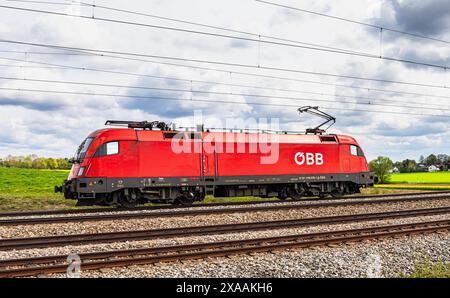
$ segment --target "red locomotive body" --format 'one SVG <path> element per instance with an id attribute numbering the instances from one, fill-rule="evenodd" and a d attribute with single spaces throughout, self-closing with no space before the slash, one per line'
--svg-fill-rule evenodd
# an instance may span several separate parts
<path id="1" fill-rule="evenodd" d="M 68 179 L 62 187 L 56 187 L 56 191 L 64 192 L 66 198 L 78 199 L 79 204 L 112 204 L 131 206 L 148 201 L 187 204 L 197 200 L 202 200 L 208 194 L 222 197 L 235 196 L 248 196 L 288 198 L 299 199 L 305 196 L 338 196 L 359 192 L 359 188 L 373 185 L 374 177 L 369 171 L 363 152 L 354 138 L 348 136 L 324 134 L 279 134 L 191 131 L 185 132 L 166 130 L 151 130 L 131 128 L 115 128 L 95 131 L 81 144 L 78 150 Z"/>

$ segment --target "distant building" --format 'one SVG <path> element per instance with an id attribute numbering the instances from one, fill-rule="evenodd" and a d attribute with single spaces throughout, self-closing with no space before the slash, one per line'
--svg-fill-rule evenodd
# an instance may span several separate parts
<path id="1" fill-rule="evenodd" d="M 428 169 L 426 165 L 422 164 L 418 164 L 416 168 L 416 171 L 419 172 L 424 172 L 428 171 Z"/>
<path id="2" fill-rule="evenodd" d="M 396 167 L 394 167 L 391 172 L 392 173 L 399 173 L 400 172 L 398 168 Z"/>
<path id="3" fill-rule="evenodd" d="M 440 171 L 440 168 L 434 165 L 432 165 L 428 167 L 428 172 L 435 172 Z"/>

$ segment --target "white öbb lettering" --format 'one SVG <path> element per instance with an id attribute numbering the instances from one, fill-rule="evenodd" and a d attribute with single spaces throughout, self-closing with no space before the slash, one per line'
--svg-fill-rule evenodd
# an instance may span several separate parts
<path id="1" fill-rule="evenodd" d="M 322 153 L 315 153 L 305 152 L 307 153 L 301 152 L 297 152 L 295 155 L 294 159 L 296 164 L 299 165 L 305 165 L 303 164 L 310 165 L 323 165 L 324 161 Z"/>

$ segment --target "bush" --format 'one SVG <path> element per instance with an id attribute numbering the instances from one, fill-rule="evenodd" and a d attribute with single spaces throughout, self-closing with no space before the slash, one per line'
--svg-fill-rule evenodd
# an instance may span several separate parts
<path id="1" fill-rule="evenodd" d="M 378 158 L 373 160 L 369 163 L 369 167 L 371 171 L 375 173 L 375 174 L 378 178 L 378 183 L 384 183 L 388 182 L 390 178 L 390 174 L 393 168 L 393 163 L 388 157 L 384 157 L 380 156 Z"/>
<path id="2" fill-rule="evenodd" d="M 450 264 L 444 263 L 441 259 L 437 262 L 433 262 L 430 256 L 426 255 L 418 255 L 415 260 L 415 267 L 414 271 L 410 274 L 400 274 L 400 277 L 419 278 L 450 278 Z"/>
<path id="3" fill-rule="evenodd" d="M 52 158 L 48 158 L 38 157 L 34 155 L 29 156 L 9 156 L 4 160 L 0 160 L 0 166 L 5 167 L 17 168 L 40 169 L 57 169 L 66 170 L 71 168 L 71 164 L 69 162 L 67 158 L 57 158 L 59 159 Z"/>

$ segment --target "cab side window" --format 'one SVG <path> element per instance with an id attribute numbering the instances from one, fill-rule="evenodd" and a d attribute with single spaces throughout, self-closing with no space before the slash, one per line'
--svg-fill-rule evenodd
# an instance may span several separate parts
<path id="1" fill-rule="evenodd" d="M 119 152 L 119 142 L 109 142 L 107 143 L 106 144 L 106 155 L 111 155 L 118 154 Z"/>
<path id="2" fill-rule="evenodd" d="M 114 142 L 109 142 L 101 145 L 97 151 L 95 155 L 97 157 L 101 156 L 105 156 L 114 155 L 119 153 L 119 142 L 117 141 L 112 141 Z"/>
<path id="3" fill-rule="evenodd" d="M 351 155 L 355 156 L 359 155 L 358 154 L 357 146 L 353 145 L 350 145 L 350 151 Z"/>
<path id="4" fill-rule="evenodd" d="M 355 156 L 359 156 L 364 157 L 364 154 L 360 147 L 359 147 L 355 145 L 350 145 L 350 151 L 351 155 Z"/>

